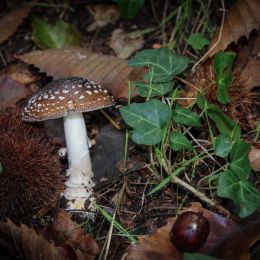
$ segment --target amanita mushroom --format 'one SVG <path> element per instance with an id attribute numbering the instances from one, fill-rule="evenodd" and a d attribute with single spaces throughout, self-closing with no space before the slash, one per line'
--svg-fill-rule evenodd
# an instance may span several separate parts
<path id="1" fill-rule="evenodd" d="M 69 201 L 67 209 L 84 209 L 84 203 L 92 194 L 94 184 L 92 180 L 93 176 L 89 151 L 87 132 L 84 120 L 82 113 L 112 106 L 115 102 L 113 97 L 109 95 L 107 90 L 101 88 L 101 86 L 83 78 L 75 77 L 54 80 L 30 98 L 26 106 L 23 111 L 22 118 L 25 121 L 32 122 L 63 117 L 64 121 L 64 127 L 69 166 L 68 172 L 69 178 L 65 184 L 66 188 L 64 194 L 65 198 Z"/>

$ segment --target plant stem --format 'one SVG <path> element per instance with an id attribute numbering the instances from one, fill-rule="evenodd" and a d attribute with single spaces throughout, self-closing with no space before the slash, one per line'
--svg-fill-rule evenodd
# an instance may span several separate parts
<path id="1" fill-rule="evenodd" d="M 203 193 L 197 190 L 193 187 L 175 175 L 171 175 L 171 178 L 174 183 L 178 184 L 187 190 L 191 192 L 202 201 L 213 207 L 217 209 L 219 213 L 227 217 L 231 216 L 230 215 L 230 212 L 219 204 L 214 200 L 209 198 Z M 170 173 L 168 168 L 165 162 L 162 160 L 163 167 L 166 172 L 170 175 Z"/>

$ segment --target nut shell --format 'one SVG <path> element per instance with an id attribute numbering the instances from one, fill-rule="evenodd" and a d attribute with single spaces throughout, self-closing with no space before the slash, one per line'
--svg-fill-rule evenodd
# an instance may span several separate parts
<path id="1" fill-rule="evenodd" d="M 48 143 L 47 137 L 42 130 L 37 127 L 24 123 L 21 119 L 20 110 L 14 107 L 0 107 L 0 127 L 1 131 L 0 146 L 0 161 L 3 167 L 3 172 L 0 176 L 0 219 L 8 218 L 14 221 L 25 222 L 29 222 L 40 210 L 52 208 L 59 200 L 61 191 L 63 191 L 65 178 L 61 174 L 62 167 L 54 147 Z"/>
<path id="2" fill-rule="evenodd" d="M 170 233 L 170 239 L 177 249 L 184 252 L 194 252 L 199 250 L 203 246 L 206 241 L 210 231 L 210 225 L 208 220 L 201 214 L 189 211 L 183 213 L 179 216 L 174 224 Z"/>

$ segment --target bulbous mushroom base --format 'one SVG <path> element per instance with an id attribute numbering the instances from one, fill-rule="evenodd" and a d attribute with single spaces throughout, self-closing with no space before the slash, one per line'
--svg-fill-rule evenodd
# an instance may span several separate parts
<path id="1" fill-rule="evenodd" d="M 74 169 L 71 168 L 67 170 L 67 174 L 69 175 L 69 178 L 65 183 L 66 188 L 63 194 L 66 200 L 66 210 L 73 211 L 80 211 L 82 212 L 87 211 L 87 212 L 91 211 L 95 211 L 94 203 L 95 201 L 93 187 L 94 189 L 95 184 L 92 180 L 90 176 L 93 176 L 89 173 L 82 173 L 82 171 L 77 171 L 79 170 L 74 168 Z M 75 178 L 71 178 L 71 173 L 74 172 L 73 176 L 78 175 L 76 179 Z"/>

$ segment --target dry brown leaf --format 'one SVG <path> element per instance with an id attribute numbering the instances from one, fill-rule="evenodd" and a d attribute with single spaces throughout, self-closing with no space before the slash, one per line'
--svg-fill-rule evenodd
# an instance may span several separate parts
<path id="1" fill-rule="evenodd" d="M 221 50 L 225 50 L 229 44 L 233 42 L 237 43 L 240 37 L 244 36 L 249 37 L 250 32 L 255 29 L 258 29 L 260 25 L 260 0 L 237 0 L 227 15 L 225 20 L 221 37 L 220 41 L 212 51 L 207 56 L 212 57 L 216 53 Z M 218 41 L 219 31 L 210 45 L 209 50 Z"/>
<path id="2" fill-rule="evenodd" d="M 18 101 L 26 97 L 32 93 L 23 85 L 13 80 L 9 77 L 6 75 L 1 75 L 0 78 L 0 104 L 3 105 L 12 105 L 16 103 Z"/>
<path id="3" fill-rule="evenodd" d="M 82 48 L 70 47 L 71 48 L 59 49 L 52 49 L 41 51 L 35 51 L 18 56 L 18 58 L 27 63 L 32 64 L 37 67 L 42 71 L 55 78 L 58 78 L 74 76 L 80 76 L 94 81 L 100 84 L 111 92 L 116 99 L 120 99 L 127 100 L 128 96 L 128 80 L 136 80 L 140 78 L 144 70 L 142 69 L 133 69 L 129 67 L 126 60 L 120 59 L 112 56 L 108 56 L 90 52 Z M 131 91 L 132 97 L 136 95 L 136 90 Z"/>
<path id="4" fill-rule="evenodd" d="M 21 259 L 36 260 L 40 259 L 57 260 L 63 260 L 69 258 L 63 256 L 59 249 L 60 248 L 55 247 L 54 243 L 49 241 L 39 234 L 33 229 L 25 225 L 17 226 L 9 220 L 6 222 L 0 222 L 0 252 L 1 252 L 5 252 L 11 259 L 15 259 L 19 255 Z M 0 253 L 0 258 L 2 254 Z"/>
<path id="5" fill-rule="evenodd" d="M 21 7 L 16 9 L 12 11 L 1 19 L 0 22 L 0 43 L 4 42 L 6 40 L 15 32 L 17 28 L 28 15 L 32 7 L 33 6 L 23 6 Z"/>
<path id="6" fill-rule="evenodd" d="M 23 63 L 16 63 L 10 65 L 4 69 L 0 73 L 0 104 L 5 105 L 12 105 L 21 100 L 32 94 L 36 90 L 38 89 L 37 82 L 40 77 L 35 74 L 35 75 L 31 72 L 27 65 Z"/>
<path id="7" fill-rule="evenodd" d="M 91 256 L 95 256 L 99 253 L 99 249 L 97 244 L 93 238 L 89 235 L 85 235 L 80 225 L 72 221 L 70 216 L 65 210 L 59 209 L 56 214 L 52 228 L 52 230 L 55 234 L 54 241 L 60 244 L 68 243 L 75 249 L 73 250 L 78 250 L 87 257 L 87 255 L 89 260 Z"/>
<path id="8" fill-rule="evenodd" d="M 126 33 L 126 32 L 121 29 L 117 29 L 113 31 L 112 36 L 110 40 L 110 46 L 114 51 L 119 58 L 127 59 L 128 58 L 143 46 L 144 43 L 144 39 L 142 38 L 131 37 L 131 34 Z"/>
<path id="9" fill-rule="evenodd" d="M 90 32 L 95 31 L 95 30 L 106 26 L 109 24 L 114 23 L 118 20 L 120 16 L 120 12 L 117 6 L 115 5 L 107 5 L 101 4 L 103 5 L 88 5 L 87 8 L 89 12 L 93 15 L 94 20 L 93 23 L 88 26 L 87 31 Z"/>
<path id="10" fill-rule="evenodd" d="M 225 259 L 234 260 L 232 259 L 240 260 L 244 260 L 257 259 L 251 256 L 249 249 L 257 243 L 260 239 L 260 212 L 256 212 L 245 219 L 239 221 L 238 226 L 230 233 L 224 235 L 224 236 L 220 237 L 216 240 L 213 248 L 209 254 L 216 257 L 219 259 Z"/>
<path id="11" fill-rule="evenodd" d="M 256 144 L 254 145 L 253 145 L 248 155 L 251 167 L 256 171 L 260 171 L 260 144 Z"/>
<path id="12" fill-rule="evenodd" d="M 260 222 L 259 213 L 257 212 L 245 219 L 235 222 L 231 219 L 228 219 L 213 212 L 203 208 L 200 203 L 192 203 L 192 206 L 183 210 L 182 212 L 189 211 L 200 213 L 207 218 L 210 224 L 210 233 L 205 244 L 198 252 L 204 254 L 214 256 L 221 259 L 230 259 L 244 260 L 251 259 L 249 251 L 250 247 L 254 245 L 260 238 Z M 182 259 L 182 253 L 178 251 L 170 241 L 169 233 L 171 230 L 176 218 L 175 217 L 167 219 L 167 224 L 158 229 L 154 234 L 145 236 L 139 237 L 137 242 L 128 247 L 125 254 L 122 259 L 125 260 L 155 260 L 159 259 L 164 260 L 177 259 Z"/>

